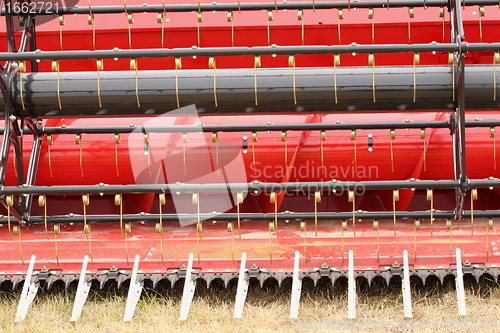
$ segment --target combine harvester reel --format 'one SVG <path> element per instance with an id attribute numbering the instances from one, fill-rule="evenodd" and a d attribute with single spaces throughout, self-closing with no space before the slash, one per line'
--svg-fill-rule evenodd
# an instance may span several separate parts
<path id="1" fill-rule="evenodd" d="M 466 314 L 462 275 L 487 276 L 497 281 L 499 270 L 500 164 L 497 160 L 496 127 L 500 126 L 500 12 L 498 0 L 390 0 L 283 2 L 199 2 L 83 1 L 42 2 L 5 0 L 2 7 L 1 82 L 5 120 L 0 151 L 1 213 L 0 223 L 0 283 L 24 284 L 15 321 L 23 321 L 38 289 L 58 283 L 78 285 L 71 321 L 79 318 L 93 280 L 102 286 L 108 281 L 131 282 L 123 320 L 130 321 L 145 283 L 185 281 L 179 320 L 187 320 L 197 281 L 237 281 L 234 317 L 241 318 L 250 281 L 293 279 L 290 318 L 298 317 L 302 280 L 348 279 L 348 318 L 356 318 L 356 279 L 402 280 L 404 316 L 412 317 L 410 278 L 456 277 L 459 316 Z"/>

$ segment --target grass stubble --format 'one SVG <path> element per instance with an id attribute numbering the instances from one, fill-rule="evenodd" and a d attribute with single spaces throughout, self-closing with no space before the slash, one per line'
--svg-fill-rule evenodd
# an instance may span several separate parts
<path id="1" fill-rule="evenodd" d="M 188 319 L 182 323 L 178 320 L 183 283 L 177 283 L 173 289 L 166 283 L 160 283 L 155 290 L 146 283 L 143 294 L 137 306 L 134 319 L 126 323 L 122 321 L 128 287 L 126 283 L 119 289 L 112 283 L 107 284 L 101 291 L 97 285 L 93 285 L 89 298 L 84 307 L 81 318 L 75 323 L 69 323 L 76 288 L 72 284 L 68 290 L 57 284 L 48 291 L 41 287 L 24 322 L 13 323 L 20 294 L 20 286 L 13 291 L 4 286 L 0 293 L 0 332 L 101 332 L 105 331 L 120 332 L 215 332 L 219 333 L 240 332 L 455 332 L 500 332 L 500 285 L 482 278 L 479 284 L 469 280 L 466 287 L 467 316 L 463 318 L 458 317 L 454 282 L 451 277 L 442 285 L 433 279 L 425 285 L 412 279 L 413 320 L 404 318 L 402 297 L 399 281 L 392 281 L 388 286 L 383 282 L 375 280 L 370 287 L 365 281 L 358 281 L 357 320 L 347 320 L 347 294 L 345 281 L 341 281 L 334 286 L 327 280 L 320 280 L 315 288 L 311 280 L 304 280 L 298 318 L 295 322 L 289 319 L 291 281 L 285 280 L 280 288 L 274 280 L 266 281 L 262 289 L 257 281 L 251 281 L 242 319 L 232 319 L 236 286 L 236 281 L 231 281 L 226 289 L 221 281 L 214 281 L 208 290 L 204 281 L 199 281 Z"/>

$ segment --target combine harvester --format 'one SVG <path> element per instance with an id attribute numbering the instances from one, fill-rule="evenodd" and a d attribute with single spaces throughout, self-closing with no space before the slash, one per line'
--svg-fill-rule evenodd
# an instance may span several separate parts
<path id="1" fill-rule="evenodd" d="M 412 317 L 409 276 L 421 278 L 456 276 L 459 315 L 466 315 L 463 287 L 464 274 L 497 280 L 500 270 L 500 162 L 497 157 L 500 114 L 500 12 L 498 0 L 383 0 L 250 2 L 229 0 L 218 2 L 104 0 L 46 2 L 4 0 L 1 14 L 2 109 L 5 117 L 0 155 L 1 204 L 0 233 L 0 283 L 23 286 L 16 322 L 24 319 L 39 287 L 79 282 L 71 321 L 79 318 L 92 282 L 131 281 L 124 320 L 131 320 L 145 281 L 155 286 L 159 281 L 184 282 L 180 319 L 186 320 L 197 281 L 238 280 L 234 317 L 241 317 L 250 280 L 292 279 L 291 318 L 297 318 L 302 280 L 348 279 L 348 318 L 356 318 L 356 278 L 402 281 L 405 317 Z"/>

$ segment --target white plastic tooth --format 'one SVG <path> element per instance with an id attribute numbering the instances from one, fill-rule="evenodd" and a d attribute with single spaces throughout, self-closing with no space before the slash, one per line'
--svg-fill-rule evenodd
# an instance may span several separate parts
<path id="1" fill-rule="evenodd" d="M 190 307 L 194 294 L 196 285 L 196 281 L 193 281 L 191 277 L 192 273 L 192 269 L 194 256 L 193 253 L 190 253 L 187 266 L 184 286 L 183 290 L 183 294 L 181 303 L 181 307 L 179 320 L 186 320 L 188 316 Z"/>
<path id="2" fill-rule="evenodd" d="M 291 303 L 290 314 L 290 318 L 294 319 L 298 317 L 298 312 L 301 293 L 302 281 L 299 276 L 300 269 L 299 271 L 300 252 L 296 250 L 295 254 L 294 263 L 292 288 Z"/>
<path id="3" fill-rule="evenodd" d="M 456 276 L 456 289 L 458 309 L 458 315 L 461 316 L 466 316 L 467 314 L 465 300 L 464 283 L 463 278 L 463 274 L 461 256 L 461 252 L 460 248 L 456 248 L 456 265 L 457 269 Z"/>
<path id="4" fill-rule="evenodd" d="M 356 319 L 356 285 L 354 275 L 354 263 L 353 252 L 351 249 L 348 253 L 348 319 Z"/>
<path id="5" fill-rule="evenodd" d="M 236 295 L 235 305 L 233 318 L 241 318 L 242 316 L 244 306 L 248 290 L 249 282 L 246 276 L 246 259 L 247 255 L 245 251 L 242 254 L 239 273 L 238 280 Z"/>
<path id="6" fill-rule="evenodd" d="M 91 281 L 85 282 L 89 257 L 85 255 L 82 265 L 82 268 L 80 273 L 78 285 L 77 289 L 71 317 L 69 321 L 74 322 L 78 320 L 80 316 L 91 286 Z"/>
<path id="7" fill-rule="evenodd" d="M 403 254 L 403 271 L 402 286 L 402 290 L 404 309 L 404 314 L 406 318 L 413 318 L 412 311 L 412 303 L 411 298 L 410 281 L 409 268 L 408 251 L 404 249 Z"/>
<path id="8" fill-rule="evenodd" d="M 138 302 L 143 289 L 143 281 L 137 281 L 138 267 L 139 267 L 140 255 L 136 254 L 133 267 L 126 305 L 123 321 L 130 321 L 133 317 L 135 310 L 136 306 Z"/>
<path id="9" fill-rule="evenodd" d="M 39 287 L 39 282 L 35 283 L 32 283 L 32 278 L 36 256 L 32 254 L 31 258 L 26 275 L 22 291 L 21 296 L 17 310 L 15 320 L 15 322 L 20 322 L 24 320 L 27 314 L 29 307 L 33 301 L 35 297 Z"/>

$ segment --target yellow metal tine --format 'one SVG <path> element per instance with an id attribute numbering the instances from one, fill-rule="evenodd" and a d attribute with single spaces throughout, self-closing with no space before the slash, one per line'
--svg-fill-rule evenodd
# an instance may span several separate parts
<path id="1" fill-rule="evenodd" d="M 376 83 L 375 76 L 375 55 L 373 54 L 369 54 L 368 57 L 368 65 L 371 66 L 372 66 L 372 94 L 373 102 L 376 102 L 376 88 L 375 81 Z"/>
<path id="2" fill-rule="evenodd" d="M 288 168 L 288 148 L 287 133 L 286 131 L 282 131 L 281 136 L 281 141 L 284 142 L 284 156 L 285 168 Z"/>
<path id="3" fill-rule="evenodd" d="M 232 239 L 231 248 L 232 256 L 232 260 L 233 264 L 235 263 L 234 250 L 234 227 L 233 222 L 228 222 L 227 227 L 227 231 L 231 233 Z"/>
<path id="4" fill-rule="evenodd" d="M 487 220 L 486 231 L 486 260 L 488 263 L 489 259 L 489 229 L 493 229 L 494 225 L 493 223 L 493 219 L 492 218 L 488 218 Z"/>
<path id="5" fill-rule="evenodd" d="M 413 7 L 409 7 L 411 8 L 408 8 L 408 44 L 411 44 L 411 19 L 414 18 L 414 11 Z"/>
<path id="6" fill-rule="evenodd" d="M 135 71 L 135 84 L 136 102 L 138 107 L 142 107 L 141 106 L 139 95 L 139 89 L 138 70 L 138 64 L 137 59 L 131 59 L 130 62 L 130 69 L 131 71 Z"/>
<path id="7" fill-rule="evenodd" d="M 294 55 L 290 55 L 288 59 L 288 66 L 293 68 L 293 100 L 295 105 L 297 104 L 296 85 L 296 68 L 295 57 Z"/>
<path id="8" fill-rule="evenodd" d="M 306 221 L 301 221 L 300 224 L 300 231 L 304 232 L 304 253 L 305 263 L 307 263 L 307 232 Z"/>
<path id="9" fill-rule="evenodd" d="M 493 140 L 493 154 L 494 166 L 494 170 L 496 170 L 496 138 L 495 127 L 491 127 L 490 130 L 490 138 L 494 139 Z"/>
<path id="10" fill-rule="evenodd" d="M 372 44 L 374 44 L 375 33 L 374 30 L 375 26 L 374 25 L 374 10 L 373 8 L 369 8 L 368 11 L 368 18 L 371 19 L 371 23 L 372 29 L 371 28 L 372 38 Z"/>
<path id="11" fill-rule="evenodd" d="M 54 238 L 55 244 L 54 242 L 55 247 L 55 251 L 56 261 L 58 266 L 60 265 L 59 260 L 58 251 L 57 234 L 61 233 L 60 232 L 60 227 L 59 223 L 55 223 L 53 229 L 54 227 Z"/>
<path id="12" fill-rule="evenodd" d="M 305 35 L 304 28 L 305 30 L 304 25 L 304 14 L 303 10 L 298 10 L 298 20 L 301 21 L 301 35 L 302 45 L 304 45 L 304 33 Z"/>
<path id="13" fill-rule="evenodd" d="M 40 195 L 38 198 L 38 204 L 39 206 L 44 208 L 44 227 L 47 241 L 48 240 L 49 240 L 48 232 L 47 217 L 46 197 L 45 195 L 44 195 Z"/>
<path id="14" fill-rule="evenodd" d="M 427 201 L 430 201 L 430 234 L 433 235 L 433 225 L 434 219 L 433 215 L 434 211 L 433 204 L 433 190 L 431 189 L 427 189 L 427 192 L 426 197 Z"/>
<path id="15" fill-rule="evenodd" d="M 20 85 L 19 83 L 20 91 L 20 97 L 22 109 L 25 110 L 25 105 L 23 91 L 23 73 L 27 72 L 26 71 L 26 61 L 19 61 L 19 65 L 18 63 L 19 69 L 19 75 Z"/>
<path id="16" fill-rule="evenodd" d="M 163 247 L 163 220 L 162 207 L 166 202 L 165 193 L 160 193 L 159 196 L 159 226 L 160 246 L 160 252 L 162 263 L 163 264 L 164 264 Z"/>
<path id="17" fill-rule="evenodd" d="M 260 56 L 254 56 L 254 91 L 255 105 L 258 105 L 258 98 L 257 81 L 257 68 L 261 67 L 261 60 Z"/>
<path id="18" fill-rule="evenodd" d="M 270 22 L 273 21 L 273 15 L 272 11 L 268 11 L 267 14 L 267 30 L 268 46 L 272 45 L 271 44 L 270 39 Z"/>
<path id="19" fill-rule="evenodd" d="M 133 13 L 128 13 L 127 5 L 126 4 L 126 0 L 124 0 L 124 8 L 128 23 L 128 36 L 129 48 L 132 49 L 131 29 L 131 24 L 135 23 L 134 22 Z"/>
<path id="20" fill-rule="evenodd" d="M 427 146 L 426 139 L 426 131 L 425 129 L 421 129 L 420 132 L 420 137 L 423 141 L 423 147 L 424 171 L 426 171 L 426 163 L 427 149 L 426 144 Z"/>
<path id="21" fill-rule="evenodd" d="M 446 222 L 446 228 L 450 230 L 450 259 L 454 258 L 453 257 L 453 242 L 452 225 L 452 221 L 451 219 L 447 219 Z"/>
<path id="22" fill-rule="evenodd" d="M 394 172 L 394 161 L 393 144 L 393 140 L 397 139 L 396 138 L 396 131 L 393 129 L 391 129 L 390 132 L 390 150 L 391 168 L 392 172 Z"/>
<path id="23" fill-rule="evenodd" d="M 344 17 L 343 11 L 342 9 L 338 9 L 338 18 L 337 22 L 338 38 L 338 44 L 341 45 L 341 21 Z"/>
<path id="24" fill-rule="evenodd" d="M 13 195 L 7 195 L 5 198 L 7 209 L 7 218 L 8 226 L 9 238 L 12 242 L 12 236 L 11 221 L 11 217 L 10 210 L 14 203 L 14 199 Z"/>
<path id="25" fill-rule="evenodd" d="M 317 205 L 320 201 L 321 203 L 321 193 L 320 191 L 316 191 L 315 193 L 314 200 L 314 208 L 315 226 L 315 237 L 319 236 L 318 235 L 318 219 L 317 214 L 318 212 Z"/>
<path id="26" fill-rule="evenodd" d="M 353 190 L 349 190 L 348 193 L 348 201 L 351 202 L 352 202 L 352 212 L 353 230 L 353 235 L 356 236 L 356 218 L 355 213 L 356 215 L 355 202 L 355 193 Z"/>
<path id="27" fill-rule="evenodd" d="M 336 54 L 338 55 L 334 55 L 334 90 L 335 102 L 337 105 L 338 101 L 338 97 L 337 80 L 337 66 L 340 66 L 340 55 Z"/>
<path id="28" fill-rule="evenodd" d="M 60 46 L 60 50 L 63 51 L 63 42 L 62 27 L 65 23 L 65 20 L 64 15 L 60 15 L 58 19 L 59 23 L 59 32 Z"/>
<path id="29" fill-rule="evenodd" d="M 274 227 L 276 234 L 277 239 L 279 237 L 278 230 L 278 215 L 277 211 L 278 207 L 277 196 L 276 192 L 271 192 L 270 197 L 270 203 L 273 203 L 274 205 Z"/>
<path id="30" fill-rule="evenodd" d="M 234 46 L 234 17 L 232 11 L 228 11 L 227 14 L 227 21 L 231 23 L 231 46 L 235 47 Z"/>
<path id="31" fill-rule="evenodd" d="M 59 109 L 62 109 L 61 99 L 60 92 L 60 70 L 59 61 L 55 60 L 56 61 L 52 61 L 52 63 L 51 68 L 53 72 L 57 72 L 57 97 Z"/>
<path id="32" fill-rule="evenodd" d="M 493 85 L 494 89 L 493 94 L 493 98 L 496 102 L 497 98 L 497 88 L 496 86 L 497 82 L 496 75 L 496 64 L 499 63 L 500 63 L 500 52 L 494 52 L 493 57 L 493 72 L 494 76 L 493 81 Z"/>
<path id="33" fill-rule="evenodd" d="M 103 63 L 103 59 L 98 59 L 97 61 L 96 59 L 97 77 L 97 95 L 98 99 L 99 107 L 102 107 L 101 92 L 100 76 L 100 72 L 104 69 Z"/>
<path id="34" fill-rule="evenodd" d="M 394 190 L 393 191 L 393 216 L 394 232 L 394 236 L 398 235 L 397 234 L 397 226 L 396 221 L 397 223 L 396 212 L 396 201 L 399 201 L 399 191 L 400 190 L 396 189 Z"/>
<path id="35" fill-rule="evenodd" d="M 118 146 L 121 142 L 121 138 L 119 133 L 117 133 L 114 135 L 115 153 L 115 161 L 116 173 L 119 178 L 120 175 L 119 170 L 118 147 Z"/>
<path id="36" fill-rule="evenodd" d="M 83 166 L 83 160 L 82 141 L 82 136 L 81 134 L 77 134 L 75 137 L 75 143 L 79 145 L 79 162 L 82 179 L 84 177 Z"/>
<path id="37" fill-rule="evenodd" d="M 416 102 L 417 89 L 416 72 L 416 65 L 420 64 L 420 57 L 419 53 L 414 53 L 413 62 L 414 79 L 413 81 L 414 87 L 413 98 L 413 102 Z"/>
<path id="38" fill-rule="evenodd" d="M 115 194 L 115 198 L 114 201 L 115 205 L 119 206 L 119 217 L 120 215 L 119 221 L 120 229 L 122 237 L 123 240 L 125 237 L 124 233 L 123 220 L 123 211 L 122 194 Z"/>
<path id="39" fill-rule="evenodd" d="M 193 193 L 192 198 L 192 204 L 196 205 L 197 209 L 197 223 L 196 227 L 197 251 L 198 264 L 199 263 L 201 262 L 200 257 L 200 251 L 199 242 L 202 238 L 202 224 L 200 214 L 200 205 L 199 194 L 197 193 Z"/>
<path id="40" fill-rule="evenodd" d="M 344 231 L 348 230 L 347 229 L 347 222 L 346 220 L 342 220 L 341 225 L 341 247 L 342 259 L 342 263 L 344 263 L 344 258 L 345 258 L 344 254 L 345 250 L 344 237 Z"/>
<path id="41" fill-rule="evenodd" d="M 351 134 L 350 135 L 351 141 L 355 142 L 354 143 L 354 167 L 356 173 L 357 171 L 357 149 L 356 134 L 356 130 L 351 130 Z"/>
<path id="42" fill-rule="evenodd" d="M 215 57 L 210 57 L 209 60 L 208 65 L 209 69 L 213 69 L 214 71 L 214 103 L 216 107 L 218 106 L 217 93 L 217 86 L 216 67 L 216 62 Z"/>
<path id="43" fill-rule="evenodd" d="M 240 204 L 244 203 L 243 202 L 243 192 L 239 192 L 238 194 L 237 192 L 237 214 L 238 232 L 240 240 L 241 238 L 241 228 L 240 221 L 241 223 L 240 214 Z"/>
<path id="44" fill-rule="evenodd" d="M 470 199 L 471 205 L 471 235 L 475 234 L 474 233 L 474 200 L 477 200 L 478 196 L 478 193 L 476 188 L 472 188 L 474 189 L 471 189 L 471 201 Z"/>
<path id="45" fill-rule="evenodd" d="M 325 174 L 324 155 L 324 146 L 323 141 L 326 141 L 326 130 L 325 132 L 324 130 L 320 132 L 320 149 L 321 167 L 321 173 L 324 174 Z"/>
<path id="46" fill-rule="evenodd" d="M 380 250 L 379 233 L 379 221 L 377 220 L 373 220 L 373 228 L 377 233 L 377 241 L 376 248 L 377 258 L 377 262 L 380 262 Z"/>
<path id="47" fill-rule="evenodd" d="M 484 42 L 483 41 L 483 37 L 482 22 L 482 17 L 484 17 L 485 13 L 485 11 L 484 6 L 480 6 L 479 9 L 479 27 L 480 39 L 480 43 Z"/>
<path id="48" fill-rule="evenodd" d="M 178 75 L 178 70 L 182 68 L 182 63 L 181 58 L 175 58 L 175 83 L 176 101 L 178 109 L 180 107 L 179 94 Z"/>
<path id="49" fill-rule="evenodd" d="M 417 236 L 416 231 L 420 229 L 420 219 L 416 219 L 414 222 L 414 261 L 417 262 Z"/>
<path id="50" fill-rule="evenodd" d="M 18 235 L 19 243 L 19 253 L 22 264 L 24 267 L 25 263 L 23 257 L 22 245 L 21 226 L 22 225 L 18 224 L 13 226 L 13 233 L 14 235 Z"/>
<path id="51" fill-rule="evenodd" d="M 50 133 L 48 136 L 47 134 L 47 138 L 48 154 L 48 163 L 50 175 L 52 178 L 53 176 L 51 161 L 51 147 L 53 143 L 53 137 Z"/>

